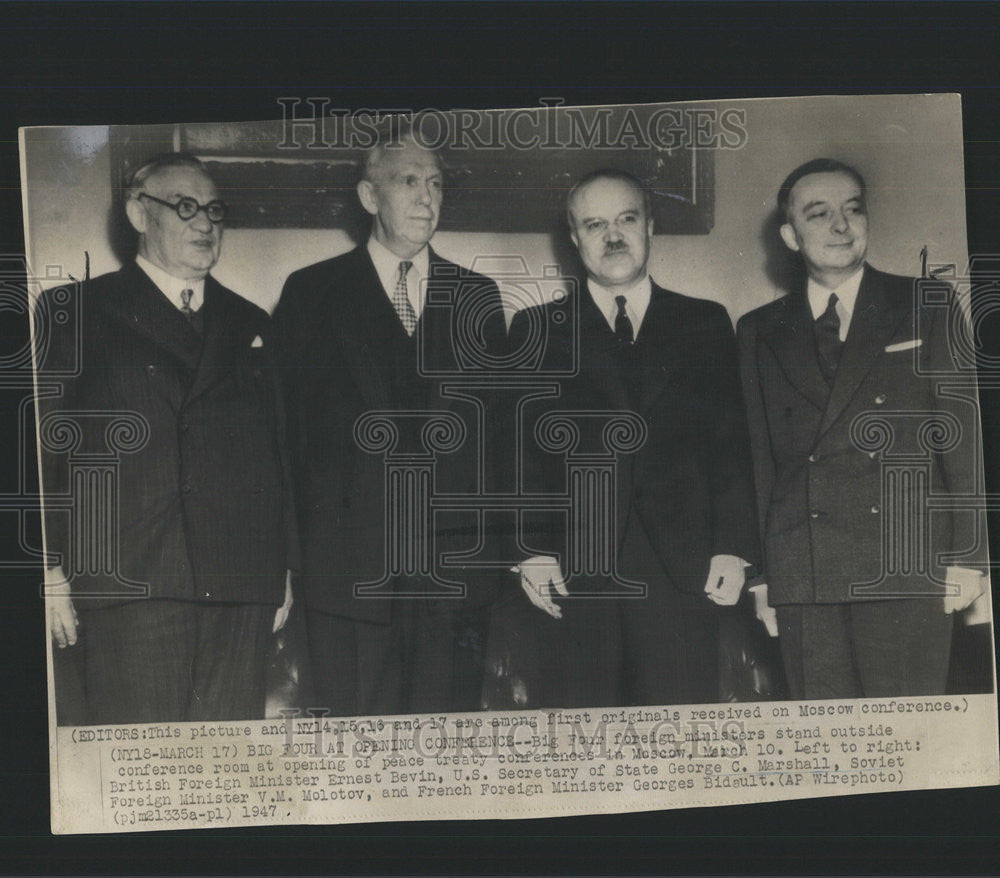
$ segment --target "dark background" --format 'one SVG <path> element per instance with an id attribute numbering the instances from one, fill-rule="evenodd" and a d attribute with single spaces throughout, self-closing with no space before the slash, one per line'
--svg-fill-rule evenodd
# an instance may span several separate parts
<path id="1" fill-rule="evenodd" d="M 280 97 L 330 96 L 332 106 L 355 108 L 478 108 L 537 105 L 540 97 L 559 96 L 569 105 L 818 94 L 960 92 L 963 97 L 970 254 L 997 253 L 1000 222 L 1000 54 L 997 50 L 1000 7 L 991 3 L 600 4 L 583 2 L 543 4 L 312 3 L 0 4 L 0 288 L 17 286 L 17 254 L 23 253 L 16 130 L 20 125 L 188 122 L 275 118 Z M 542 873 L 995 873 L 1000 859 L 1000 797 L 996 788 L 898 793 L 722 808 L 536 821 L 456 822 L 252 829 L 79 837 L 50 836 L 42 605 L 38 598 L 39 570 L 4 568 L 0 654 L 4 703 L 0 718 L 0 872 L 73 874 Z M 17 485 L 16 402 L 4 393 L 2 492 Z M 2 354 L 20 349 L 28 332 L 24 314 L 0 302 Z M 984 398 L 986 461 L 999 460 L 1000 405 Z M 11 514 L 2 514 L 3 561 L 19 558 Z M 1000 491 L 997 467 L 987 465 L 987 490 Z M 984 344 L 996 353 L 998 326 L 986 326 Z M 37 520 L 28 527 L 37 542 Z"/>

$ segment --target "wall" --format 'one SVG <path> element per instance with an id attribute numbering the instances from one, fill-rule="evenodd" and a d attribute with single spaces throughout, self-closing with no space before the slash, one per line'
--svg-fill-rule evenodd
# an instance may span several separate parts
<path id="1" fill-rule="evenodd" d="M 779 294 L 779 280 L 773 269 L 785 256 L 767 222 L 774 209 L 775 193 L 785 175 L 798 164 L 823 154 L 855 164 L 868 179 L 871 228 L 870 261 L 884 270 L 906 274 L 919 273 L 919 249 L 927 243 L 932 262 L 955 262 L 961 271 L 967 262 L 959 97 L 951 95 L 762 99 L 739 102 L 746 111 L 749 136 L 743 149 L 716 151 L 715 227 L 709 235 L 654 237 L 650 269 L 658 283 L 679 291 L 724 302 L 734 319 Z M 45 266 L 62 266 L 77 277 L 83 273 L 83 250 L 90 251 L 94 276 L 118 267 L 106 237 L 111 200 L 106 128 L 50 128 L 25 131 L 29 252 L 35 274 L 44 274 Z M 232 230 L 226 232 L 222 258 L 214 273 L 219 280 L 267 308 L 273 308 L 287 273 L 299 267 L 344 252 L 353 245 L 343 232 L 318 230 Z M 546 235 L 442 233 L 435 237 L 433 245 L 445 257 L 469 266 L 478 256 L 520 255 L 534 273 L 555 262 L 566 245 Z"/>

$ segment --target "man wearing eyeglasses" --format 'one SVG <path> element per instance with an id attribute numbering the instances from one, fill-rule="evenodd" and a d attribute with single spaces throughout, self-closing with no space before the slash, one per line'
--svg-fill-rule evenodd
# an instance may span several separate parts
<path id="1" fill-rule="evenodd" d="M 181 153 L 157 156 L 132 175 L 124 210 L 138 238 L 136 260 L 67 292 L 82 297 L 82 369 L 64 384 L 60 399 L 39 402 L 43 428 L 47 417 L 75 418 L 81 434 L 74 455 L 107 453 L 108 434 L 102 413 L 118 413 L 135 426 L 137 440 L 117 458 L 117 545 L 112 571 L 96 561 L 84 535 L 98 527 L 89 493 L 76 493 L 70 514 L 50 511 L 46 518 L 47 550 L 59 563 L 47 571 L 49 624 L 56 646 L 82 650 L 85 715 L 59 721 L 118 723 L 236 719 L 263 717 L 268 640 L 286 620 L 291 600 L 288 571 L 295 553 L 277 390 L 270 375 L 267 313 L 218 283 L 209 273 L 219 259 L 226 209 L 201 161 Z M 70 490 L 66 455 L 44 454 L 44 488 L 52 498 Z M 73 333 L 53 325 L 53 339 L 44 364 L 50 370 L 72 354 Z"/>

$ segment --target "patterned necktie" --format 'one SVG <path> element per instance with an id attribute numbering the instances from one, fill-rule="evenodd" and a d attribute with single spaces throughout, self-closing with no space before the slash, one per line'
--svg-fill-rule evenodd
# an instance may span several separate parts
<path id="1" fill-rule="evenodd" d="M 620 295 L 615 297 L 615 299 L 618 309 L 615 319 L 614 331 L 616 337 L 621 344 L 632 344 L 634 341 L 634 329 L 632 323 L 625 310 L 626 302 L 626 297 Z"/>
<path id="2" fill-rule="evenodd" d="M 399 265 L 399 277 L 394 290 L 392 299 L 394 307 L 408 335 L 412 335 L 416 327 L 417 319 L 408 297 L 406 276 L 413 263 L 404 259 Z"/>
<path id="3" fill-rule="evenodd" d="M 193 290 L 188 288 L 181 290 L 181 296 L 182 306 L 181 311 L 190 323 L 192 321 L 195 313 L 192 309 L 190 304 L 193 296 Z"/>
<path id="4" fill-rule="evenodd" d="M 836 306 L 838 299 L 836 294 L 832 293 L 829 298 L 828 306 L 824 312 L 815 322 L 815 330 L 820 367 L 824 377 L 828 384 L 833 384 L 836 373 L 843 344 L 840 339 L 840 319 L 837 313 Z"/>

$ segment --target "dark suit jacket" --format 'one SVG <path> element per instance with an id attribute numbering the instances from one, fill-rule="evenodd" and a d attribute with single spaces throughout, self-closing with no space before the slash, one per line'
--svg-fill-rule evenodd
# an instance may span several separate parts
<path id="1" fill-rule="evenodd" d="M 929 489 L 935 494 L 975 494 L 979 432 L 975 407 L 936 391 L 942 377 L 957 376 L 948 341 L 948 308 L 924 308 L 917 319 L 914 279 L 890 275 L 866 265 L 849 331 L 831 390 L 819 370 L 812 317 L 804 289 L 745 314 L 738 326 L 743 381 L 750 423 L 769 598 L 772 604 L 836 603 L 852 600 L 850 585 L 877 581 L 886 564 L 883 558 L 883 519 L 889 512 L 883 490 L 884 455 L 912 455 L 930 462 Z M 985 544 L 974 513 L 942 511 L 930 514 L 924 501 L 914 499 L 913 486 L 902 485 L 899 506 L 915 515 L 911 540 L 930 529 L 925 543 L 915 546 L 916 557 L 927 563 L 943 552 L 973 553 L 953 564 L 975 567 L 984 560 Z M 926 594 L 937 589 L 925 573 L 900 566 L 869 598 L 894 593 Z M 937 412 L 953 416 L 958 426 L 958 446 L 944 454 L 925 450 L 934 433 L 921 435 L 921 426 Z M 852 423 L 865 411 L 884 418 L 885 426 L 873 425 L 852 439 Z M 930 563 L 930 572 L 942 579 L 943 564 Z M 886 347 L 916 341 L 920 344 L 887 352 Z M 890 446 L 882 449 L 882 438 L 892 435 Z"/>
<path id="2" fill-rule="evenodd" d="M 54 502 L 71 490 L 68 465 L 73 456 L 108 454 L 106 411 L 133 413 L 148 426 L 148 438 L 139 450 L 117 456 L 119 570 L 124 579 L 149 585 L 149 597 L 204 601 L 282 603 L 286 567 L 296 565 L 297 549 L 288 471 L 282 449 L 282 405 L 270 361 L 267 313 L 207 276 L 205 282 L 204 347 L 178 311 L 134 262 L 79 286 L 46 293 L 45 311 L 65 296 L 77 299 L 81 324 L 46 322 L 53 336 L 40 352 L 39 385 L 48 384 L 47 374 L 67 369 L 79 352 L 80 371 L 60 381 L 62 396 L 40 398 L 44 488 Z M 45 518 L 49 550 L 61 553 L 66 574 L 74 567 L 70 521 L 92 515 L 77 494 L 72 516 L 53 508 Z M 79 443 L 71 454 L 48 452 L 46 418 L 70 416 L 80 427 Z M 103 572 L 76 576 L 72 584 L 74 594 L 122 594 L 122 586 Z M 76 602 L 83 609 L 121 601 L 120 596 Z M 258 335 L 264 345 L 251 346 Z"/>
<path id="3" fill-rule="evenodd" d="M 438 378 L 417 379 L 416 350 L 422 346 L 431 372 L 443 373 L 460 369 L 454 343 L 456 313 L 474 299 L 486 302 L 483 336 L 489 350 L 500 350 L 505 340 L 505 323 L 495 282 L 431 254 L 426 305 L 413 338 L 409 340 L 377 274 L 365 246 L 297 271 L 287 279 L 274 317 L 282 342 L 303 553 L 302 580 L 309 607 L 346 618 L 383 623 L 390 621 L 390 600 L 355 598 L 355 585 L 378 581 L 385 570 L 386 478 L 383 454 L 366 452 L 356 440 L 354 427 L 359 417 L 371 411 L 456 410 L 469 430 L 469 440 L 458 451 L 441 456 L 436 489 L 458 493 L 478 491 L 474 450 L 476 423 L 474 408 L 441 397 Z M 477 527 L 469 515 L 450 514 L 436 519 L 440 551 L 474 549 Z M 463 574 L 441 571 L 448 580 L 473 586 L 480 573 Z M 394 360 L 389 351 L 413 341 L 411 361 Z M 401 401 L 398 390 L 404 381 L 409 389 Z"/>
<path id="4" fill-rule="evenodd" d="M 749 443 L 739 381 L 733 327 L 724 306 L 680 295 L 653 285 L 651 300 L 636 341 L 641 390 L 637 400 L 628 398 L 614 336 L 583 283 L 578 294 L 580 374 L 562 381 L 559 399 L 542 401 L 534 408 L 535 414 L 553 410 L 636 410 L 646 424 L 647 438 L 638 451 L 620 456 L 617 474 L 618 506 L 616 539 L 621 573 L 633 581 L 664 581 L 707 604 L 702 595 L 712 555 L 733 554 L 755 564 L 758 546 Z M 566 492 L 566 464 L 525 438 L 525 483 L 531 492 Z M 520 550 L 566 556 L 565 516 L 526 515 L 528 545 Z M 547 355 L 554 362 L 566 362 L 572 339 L 571 321 L 554 322 L 542 316 L 551 333 Z M 511 325 L 510 350 L 518 350 L 531 322 L 526 312 L 519 312 Z"/>

